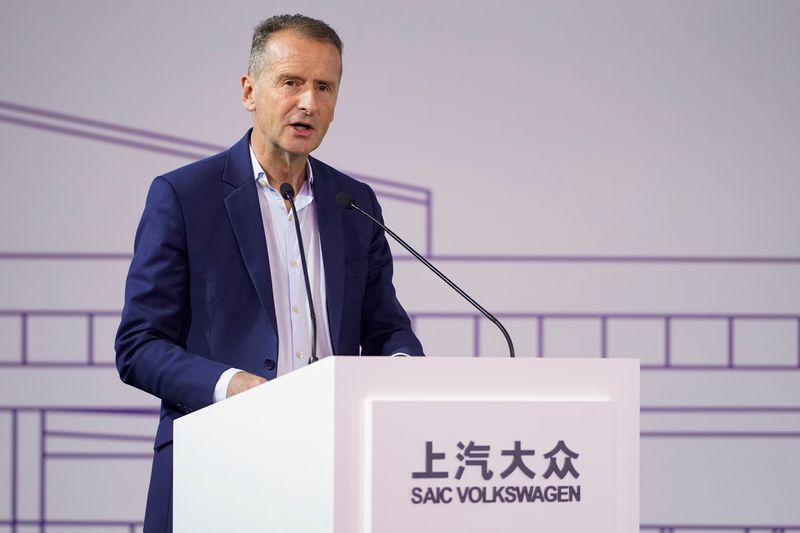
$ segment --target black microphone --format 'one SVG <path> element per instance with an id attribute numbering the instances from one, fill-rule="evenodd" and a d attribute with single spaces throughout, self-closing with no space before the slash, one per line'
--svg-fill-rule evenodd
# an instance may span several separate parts
<path id="1" fill-rule="evenodd" d="M 507 331 L 497 318 L 485 309 L 453 282 L 384 224 L 358 206 L 354 199 L 348 194 L 344 192 L 339 192 L 336 196 L 337 203 L 342 207 L 348 209 L 354 209 L 371 220 L 380 227 L 407 250 L 416 258 L 424 264 L 440 278 L 484 315 L 488 319 L 500 329 L 508 345 L 510 357 L 515 357 L 515 353 L 513 343 Z"/>
<path id="2" fill-rule="evenodd" d="M 312 327 L 312 336 L 311 355 L 309 359 L 309 364 L 318 361 L 316 353 L 317 335 L 317 328 L 316 319 L 312 296 L 304 248 L 300 226 L 294 200 L 295 194 L 293 188 L 287 181 L 280 185 L 280 192 L 283 197 L 290 202 L 292 214 L 294 219 L 296 232 L 299 244 L 300 254 L 306 289 Z"/>

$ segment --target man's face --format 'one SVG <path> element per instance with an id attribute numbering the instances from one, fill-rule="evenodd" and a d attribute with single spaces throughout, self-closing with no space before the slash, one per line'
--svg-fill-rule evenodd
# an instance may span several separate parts
<path id="1" fill-rule="evenodd" d="M 257 151 L 265 150 L 269 154 L 281 157 L 290 156 L 306 156 L 320 145 L 334 116 L 341 70 L 341 61 L 337 48 L 332 44 L 303 37 L 290 30 L 282 30 L 272 35 L 266 45 L 264 66 L 258 80 L 246 75 L 242 79 L 242 96 L 244 108 L 253 113 L 254 128 L 252 141 Z"/>

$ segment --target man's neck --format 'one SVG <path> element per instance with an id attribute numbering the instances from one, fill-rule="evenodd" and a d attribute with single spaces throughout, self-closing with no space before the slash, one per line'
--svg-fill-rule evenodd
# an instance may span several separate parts
<path id="1" fill-rule="evenodd" d="M 306 166 L 308 159 L 307 155 L 297 156 L 283 152 L 279 153 L 275 153 L 258 146 L 259 143 L 255 142 L 251 138 L 251 146 L 260 165 L 267 175 L 267 179 L 272 187 L 279 189 L 282 183 L 287 182 L 292 186 L 295 192 L 299 191 L 306 178 Z"/>

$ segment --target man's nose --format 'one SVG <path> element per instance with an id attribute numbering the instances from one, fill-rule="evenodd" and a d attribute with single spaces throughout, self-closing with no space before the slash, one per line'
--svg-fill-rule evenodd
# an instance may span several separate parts
<path id="1" fill-rule="evenodd" d="M 304 111 L 308 115 L 313 115 L 316 111 L 316 100 L 315 95 L 313 89 L 306 89 L 300 96 L 298 103 L 298 108 Z"/>

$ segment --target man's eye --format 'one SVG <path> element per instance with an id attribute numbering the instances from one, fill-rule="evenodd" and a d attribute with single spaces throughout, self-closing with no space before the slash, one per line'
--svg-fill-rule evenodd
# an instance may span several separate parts
<path id="1" fill-rule="evenodd" d="M 326 85 L 320 85 L 319 84 L 318 89 L 325 92 L 330 92 L 330 87 Z"/>
<path id="2" fill-rule="evenodd" d="M 296 80 L 286 80 L 284 83 L 286 86 L 293 87 L 297 85 L 297 84 Z"/>

